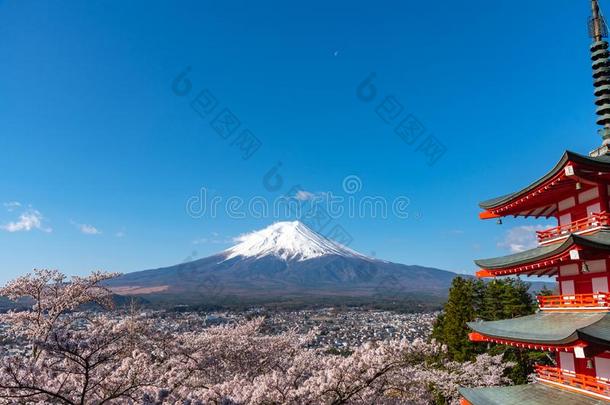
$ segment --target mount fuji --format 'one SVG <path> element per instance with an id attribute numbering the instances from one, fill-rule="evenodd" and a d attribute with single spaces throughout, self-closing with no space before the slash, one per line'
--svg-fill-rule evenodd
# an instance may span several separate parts
<path id="1" fill-rule="evenodd" d="M 128 273 L 110 281 L 109 285 L 118 295 L 134 295 L 153 302 L 198 305 L 259 304 L 285 302 L 315 304 L 344 303 L 348 304 L 403 300 L 426 303 L 431 300 L 435 302 L 444 299 L 455 273 L 428 267 L 398 264 L 366 256 L 318 234 L 299 221 L 289 222 L 277 222 L 263 229 L 240 236 L 233 247 L 209 257 L 168 267 Z"/>
<path id="2" fill-rule="evenodd" d="M 237 257 L 248 258 L 259 258 L 267 256 L 274 256 L 286 262 L 295 261 L 303 261 L 324 256 L 340 256 L 373 260 L 326 238 L 315 232 L 300 222 L 278 222 L 263 229 L 235 238 L 240 243 L 225 251 L 227 260 Z"/>

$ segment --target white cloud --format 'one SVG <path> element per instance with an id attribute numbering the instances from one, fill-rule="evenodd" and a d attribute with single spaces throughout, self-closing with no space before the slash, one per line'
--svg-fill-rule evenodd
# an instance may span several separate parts
<path id="1" fill-rule="evenodd" d="M 209 244 L 224 244 L 233 242 L 232 238 L 228 238 L 224 237 L 217 232 L 212 232 L 210 233 L 211 237 L 204 237 L 198 238 L 192 241 L 192 244 L 196 245 Z"/>
<path id="2" fill-rule="evenodd" d="M 501 248 L 509 249 L 511 253 L 516 253 L 537 247 L 538 245 L 536 231 L 548 229 L 548 227 L 538 225 L 534 226 L 519 226 L 508 230 L 505 235 L 503 240 L 496 245 Z"/>
<path id="3" fill-rule="evenodd" d="M 293 197 L 294 198 L 299 201 L 313 201 L 325 198 L 325 197 L 327 193 L 323 192 L 312 192 L 304 190 L 298 190 Z"/>
<path id="4" fill-rule="evenodd" d="M 315 194 L 307 191 L 301 190 L 300 190 L 296 192 L 295 197 L 297 200 L 302 201 L 306 201 L 315 198 Z"/>
<path id="5" fill-rule="evenodd" d="M 85 234 L 91 234 L 91 235 L 95 234 L 99 234 L 102 232 L 98 230 L 98 229 L 91 225 L 85 224 L 81 224 L 80 227 L 80 231 Z"/>
<path id="6" fill-rule="evenodd" d="M 40 212 L 34 209 L 28 209 L 20 215 L 17 221 L 11 222 L 1 226 L 0 228 L 6 231 L 10 232 L 29 231 L 35 229 L 37 229 L 47 233 L 52 231 L 52 229 L 44 226 L 43 223 L 44 218 Z"/>
<path id="7" fill-rule="evenodd" d="M 98 229 L 92 225 L 88 224 L 80 224 L 73 221 L 70 222 L 82 233 L 88 235 L 93 235 L 102 234 L 101 230 Z"/>
<path id="8" fill-rule="evenodd" d="M 125 236 L 126 234 L 124 230 L 123 230 L 116 232 L 115 235 L 117 238 L 121 238 Z"/>
<path id="9" fill-rule="evenodd" d="M 7 211 L 11 212 L 20 207 L 21 207 L 21 203 L 16 201 L 10 201 L 12 202 L 7 202 L 3 203 L 3 205 L 7 210 Z"/>

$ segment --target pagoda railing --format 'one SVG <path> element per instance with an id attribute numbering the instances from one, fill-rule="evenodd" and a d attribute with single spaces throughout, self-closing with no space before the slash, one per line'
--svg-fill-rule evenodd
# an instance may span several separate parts
<path id="1" fill-rule="evenodd" d="M 597 310 L 601 311 L 606 310 L 610 310 L 610 293 L 602 292 L 597 293 L 585 294 L 552 295 L 550 296 L 538 296 L 537 299 L 540 310 L 559 310 L 563 309 L 586 310 Z"/>
<path id="2" fill-rule="evenodd" d="M 536 365 L 536 377 L 538 381 L 564 386 L 569 389 L 574 389 L 580 392 L 592 394 L 597 397 L 601 397 L 605 399 L 610 399 L 610 382 L 604 379 L 599 378 L 582 374 L 578 374 L 555 367 Z"/>
<path id="3" fill-rule="evenodd" d="M 566 238 L 573 233 L 582 233 L 610 225 L 610 217 L 605 211 L 600 213 L 593 213 L 587 217 L 573 222 L 548 229 L 540 231 L 536 231 L 538 242 L 542 245 L 548 244 L 560 239 Z"/>

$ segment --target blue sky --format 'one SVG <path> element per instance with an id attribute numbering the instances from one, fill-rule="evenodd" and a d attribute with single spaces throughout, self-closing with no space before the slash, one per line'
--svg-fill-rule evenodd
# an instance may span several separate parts
<path id="1" fill-rule="evenodd" d="M 258 2 L 212 1 L 170 3 L 145 1 L 37 2 L 0 1 L 0 171 L 0 283 L 37 267 L 57 268 L 69 274 L 83 274 L 94 269 L 126 272 L 163 266 L 207 255 L 228 247 L 232 237 L 286 218 L 247 216 L 234 219 L 222 212 L 193 218 L 184 207 L 203 188 L 222 198 L 263 199 L 270 201 L 297 184 L 308 193 L 348 196 L 342 186 L 346 176 L 357 176 L 360 190 L 353 197 L 378 196 L 390 201 L 407 196 L 409 218 L 360 216 L 334 219 L 352 237 L 351 248 L 401 263 L 426 265 L 473 274 L 473 259 L 508 253 L 511 245 L 520 244 L 526 220 L 506 220 L 502 226 L 478 220 L 478 202 L 522 187 L 551 168 L 566 148 L 584 154 L 597 145 L 586 23 L 589 3 L 569 1 L 439 1 L 435 2 L 363 1 Z M 213 118 L 227 107 L 242 124 L 227 140 L 214 130 Z M 394 133 L 396 123 L 410 115 L 426 129 L 411 145 Z M 216 109 L 202 118 L 189 103 L 205 89 L 216 101 Z M 236 137 L 247 128 L 261 144 L 251 157 L 245 160 Z M 390 125 L 379 116 L 377 108 L 389 95 L 403 108 Z M 446 151 L 432 166 L 418 145 L 426 139 L 436 139 Z M 276 192 L 263 186 L 263 176 L 280 161 L 283 186 Z M 371 102 L 357 97 L 358 85 L 374 71 L 376 94 Z M 171 89 L 175 78 L 189 66 L 191 91 L 180 97 Z"/>

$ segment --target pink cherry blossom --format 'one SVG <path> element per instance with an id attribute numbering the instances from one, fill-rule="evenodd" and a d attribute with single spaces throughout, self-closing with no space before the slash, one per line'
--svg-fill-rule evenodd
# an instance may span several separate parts
<path id="1" fill-rule="evenodd" d="M 500 356 L 481 355 L 474 362 L 458 363 L 446 360 L 443 347 L 435 342 L 395 340 L 363 344 L 347 356 L 333 355 L 308 346 L 316 331 L 303 336 L 292 330 L 278 335 L 269 335 L 262 332 L 263 319 L 259 318 L 240 324 L 209 327 L 194 331 L 183 332 L 164 329 L 135 310 L 112 311 L 111 293 L 102 283 L 116 274 L 96 272 L 86 277 L 67 277 L 56 271 L 38 270 L 12 281 L 0 290 L 1 295 L 30 304 L 30 310 L 0 313 L 0 323 L 6 326 L 2 333 L 5 340 L 19 343 L 20 349 L 0 356 L 0 403 L 127 404 L 402 404 L 428 404 L 441 396 L 454 405 L 459 403 L 458 387 L 490 386 L 508 384 L 503 372 L 510 364 L 503 363 Z M 97 308 L 82 306 L 97 303 Z"/>

